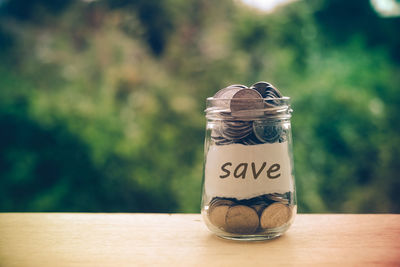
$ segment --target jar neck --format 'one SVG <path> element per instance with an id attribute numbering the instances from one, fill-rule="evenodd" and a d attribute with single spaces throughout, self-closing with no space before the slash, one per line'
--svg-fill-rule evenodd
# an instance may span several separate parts
<path id="1" fill-rule="evenodd" d="M 275 121 L 290 120 L 292 111 L 290 104 L 290 97 L 276 98 L 254 99 L 219 99 L 211 97 L 207 99 L 206 118 L 209 120 L 252 121 L 257 120 L 270 120 Z"/>

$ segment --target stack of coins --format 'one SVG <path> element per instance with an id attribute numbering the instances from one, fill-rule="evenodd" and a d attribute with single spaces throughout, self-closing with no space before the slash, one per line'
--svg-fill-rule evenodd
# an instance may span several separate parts
<path id="1" fill-rule="evenodd" d="M 291 202 L 291 191 L 284 194 L 272 193 L 274 194 L 267 194 L 249 199 L 239 200 L 232 198 L 224 198 L 216 197 L 211 200 L 208 209 L 208 216 L 211 223 L 216 227 L 224 231 L 235 234 L 258 234 L 272 229 L 281 227 L 288 224 L 292 216 L 293 206 Z"/>
<path id="2" fill-rule="evenodd" d="M 213 97 L 217 102 L 223 112 L 220 112 L 222 119 L 219 124 L 212 132 L 211 138 L 216 145 L 227 145 L 235 143 L 247 145 L 254 145 L 266 143 L 285 142 L 287 139 L 288 130 L 278 124 L 274 125 L 269 124 L 267 125 L 261 120 L 241 120 L 240 118 L 246 115 L 256 116 L 265 114 L 265 110 L 275 106 L 279 106 L 282 95 L 277 88 L 266 82 L 258 82 L 249 87 L 238 84 L 231 85 L 218 91 Z"/>

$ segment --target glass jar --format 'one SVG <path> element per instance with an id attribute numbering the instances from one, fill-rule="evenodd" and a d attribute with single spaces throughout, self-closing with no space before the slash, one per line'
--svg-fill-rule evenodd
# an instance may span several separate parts
<path id="1" fill-rule="evenodd" d="M 252 99 L 248 98 L 235 99 L 231 98 L 223 99 L 212 97 L 207 99 L 206 117 L 207 121 L 205 141 L 205 151 L 202 200 L 201 209 L 203 218 L 208 228 L 218 236 L 229 239 L 246 240 L 256 240 L 271 239 L 281 235 L 291 226 L 297 211 L 296 193 L 294 179 L 291 130 L 290 117 L 291 119 L 290 97 Z"/>

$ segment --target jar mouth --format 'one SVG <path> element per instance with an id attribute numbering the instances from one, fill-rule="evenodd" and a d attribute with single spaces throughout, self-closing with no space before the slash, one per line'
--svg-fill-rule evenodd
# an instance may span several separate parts
<path id="1" fill-rule="evenodd" d="M 286 101 L 290 101 L 290 97 L 284 96 L 280 98 L 260 98 L 261 101 L 262 100 L 271 100 Z M 235 98 L 219 98 L 209 97 L 205 100 L 210 101 L 220 100 L 218 101 L 225 100 L 229 101 Z M 240 98 L 240 100 L 259 100 L 260 99 L 255 98 Z M 239 100 L 238 98 L 237 100 Z"/>
<path id="2" fill-rule="evenodd" d="M 206 118 L 210 119 L 229 120 L 245 120 L 268 119 L 290 119 L 292 110 L 290 107 L 290 97 L 284 97 L 278 98 L 242 98 L 238 99 L 232 98 L 228 98 L 224 99 L 211 97 L 207 98 L 207 106 L 205 110 Z"/>

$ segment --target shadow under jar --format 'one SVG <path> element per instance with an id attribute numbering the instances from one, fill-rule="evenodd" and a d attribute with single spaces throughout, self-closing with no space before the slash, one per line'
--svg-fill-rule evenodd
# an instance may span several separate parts
<path id="1" fill-rule="evenodd" d="M 205 144 L 203 187 L 201 210 L 203 218 L 208 228 L 218 236 L 229 239 L 244 240 L 256 240 L 271 239 L 281 235 L 291 226 L 297 211 L 297 206 L 293 166 L 291 128 L 290 120 L 291 116 L 290 97 L 265 97 L 253 96 L 251 91 L 242 93 L 241 97 L 236 97 L 237 91 L 250 90 L 245 88 L 235 88 L 238 89 L 226 98 L 212 97 L 207 99 L 206 117 L 207 121 Z"/>

